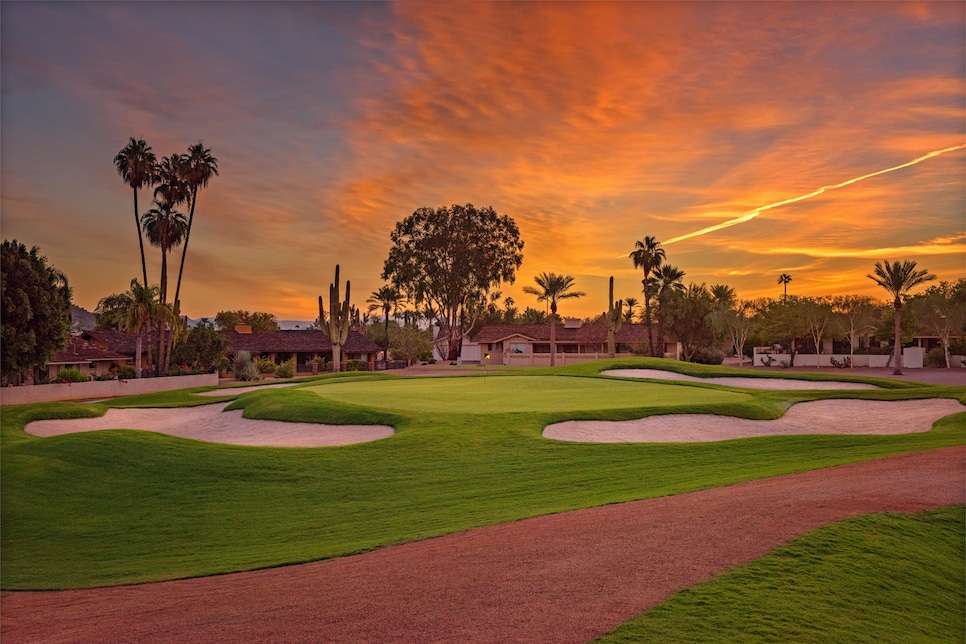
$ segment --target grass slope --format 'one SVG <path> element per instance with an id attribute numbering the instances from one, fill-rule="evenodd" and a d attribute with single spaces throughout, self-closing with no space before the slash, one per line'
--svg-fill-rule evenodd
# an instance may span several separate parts
<path id="1" fill-rule="evenodd" d="M 398 433 L 391 438 L 361 445 L 311 449 L 258 448 L 211 444 L 144 432 L 104 431 L 40 439 L 24 434 L 24 423 L 41 418 L 92 416 L 104 412 L 105 405 L 58 403 L 3 408 L 0 460 L 0 573 L 3 589 L 44 589 L 100 586 L 214 574 L 315 560 L 542 514 L 703 489 L 741 481 L 963 443 L 966 438 L 966 413 L 945 418 L 928 433 L 887 436 L 791 436 L 696 444 L 575 444 L 542 439 L 545 424 L 569 418 L 628 419 L 661 412 L 702 411 L 756 418 L 777 418 L 791 402 L 834 395 L 818 393 L 741 392 L 709 385 L 628 383 L 597 377 L 586 364 L 560 379 L 563 370 L 505 376 L 523 405 L 546 409 L 523 395 L 551 385 L 588 387 L 580 409 L 569 411 L 521 411 L 502 413 L 443 413 L 433 410 L 447 384 L 435 379 L 406 380 L 378 374 L 326 379 L 304 386 L 245 394 L 232 404 L 248 417 L 313 422 L 392 424 Z M 346 386 L 350 379 L 361 393 L 394 383 L 420 383 L 426 411 L 375 409 L 319 396 L 318 390 Z M 834 396 L 890 399 L 966 395 L 966 389 L 923 386 Z M 115 401 L 112 406 L 196 404 L 198 398 L 182 391 Z M 608 407 L 625 385 L 648 394 L 628 398 L 627 407 Z M 486 387 L 494 387 L 498 378 L 488 377 Z M 697 403 L 681 406 L 682 397 Z"/>
<path id="2" fill-rule="evenodd" d="M 966 508 L 955 507 L 917 514 L 878 514 L 851 519 L 811 532 L 755 562 L 710 581 L 677 593 L 669 600 L 626 623 L 597 642 L 604 644 L 639 642 L 885 642 L 954 642 L 963 640 L 966 569 Z"/>

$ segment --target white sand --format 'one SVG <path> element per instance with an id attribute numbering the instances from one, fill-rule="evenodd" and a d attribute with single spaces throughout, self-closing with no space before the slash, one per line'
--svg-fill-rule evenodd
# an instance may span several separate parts
<path id="1" fill-rule="evenodd" d="M 874 385 L 862 383 L 829 381 L 812 381 L 783 378 L 720 377 L 706 378 L 700 378 L 669 371 L 650 369 L 617 369 L 603 371 L 601 375 L 629 378 L 645 378 L 696 382 L 746 388 L 777 390 L 873 389 L 880 389 Z"/>
<path id="2" fill-rule="evenodd" d="M 544 437 L 558 440 L 607 443 L 620 442 L 707 442 L 747 437 L 804 434 L 897 434 L 929 431 L 936 420 L 945 416 L 966 410 L 966 406 L 953 399 L 928 399 L 905 401 L 830 400 L 806 402 L 793 405 L 781 418 L 773 420 L 750 420 L 710 414 L 668 414 L 627 421 L 570 421 L 549 425 L 543 432 Z"/>
<path id="3" fill-rule="evenodd" d="M 35 421 L 27 424 L 25 430 L 28 434 L 43 437 L 72 433 L 110 429 L 137 429 L 210 442 L 255 446 L 282 447 L 315 447 L 344 445 L 373 441 L 394 435 L 393 427 L 366 425 L 333 425 L 244 419 L 242 410 L 224 411 L 228 402 L 195 407 L 163 409 L 108 409 L 105 415 L 97 418 Z"/>

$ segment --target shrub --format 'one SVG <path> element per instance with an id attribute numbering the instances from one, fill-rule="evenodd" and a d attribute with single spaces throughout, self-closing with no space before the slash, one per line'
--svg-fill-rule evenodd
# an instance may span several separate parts
<path id="1" fill-rule="evenodd" d="M 256 357 L 254 361 L 260 374 L 271 374 L 276 372 L 277 365 L 268 357 Z"/>
<path id="2" fill-rule="evenodd" d="M 125 364 L 121 364 L 111 368 L 111 372 L 116 374 L 119 379 L 133 379 L 136 375 L 136 371 L 134 366 Z"/>
<path id="3" fill-rule="evenodd" d="M 259 379 L 259 371 L 257 366 L 252 360 L 250 352 L 242 350 L 237 353 L 232 361 L 232 369 L 235 380 L 242 381 L 253 381 Z"/>
<path id="4" fill-rule="evenodd" d="M 926 353 L 925 360 L 925 367 L 941 368 L 945 368 L 946 366 L 945 352 L 941 346 L 937 346 Z"/>
<path id="5" fill-rule="evenodd" d="M 278 378 L 292 378 L 295 374 L 295 362 L 293 358 L 276 366 L 274 370 L 275 376 Z"/>
<path id="6" fill-rule="evenodd" d="M 54 383 L 79 382 L 86 382 L 92 380 L 89 376 L 82 373 L 77 369 L 73 367 L 69 367 L 59 372 L 55 375 L 49 378 L 47 382 Z"/>
<path id="7" fill-rule="evenodd" d="M 707 347 L 702 347 L 695 351 L 690 361 L 694 363 L 712 365 L 721 365 L 724 359 L 724 353 L 718 349 Z"/>
<path id="8" fill-rule="evenodd" d="M 365 361 L 361 360 L 348 360 L 345 364 L 345 371 L 368 371 L 368 365 Z"/>

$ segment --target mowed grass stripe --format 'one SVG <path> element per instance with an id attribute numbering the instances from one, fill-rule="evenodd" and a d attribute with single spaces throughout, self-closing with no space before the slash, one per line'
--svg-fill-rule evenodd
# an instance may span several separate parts
<path id="1" fill-rule="evenodd" d="M 749 565 L 679 593 L 596 641 L 602 644 L 649 642 L 715 643 L 725 641 L 758 642 L 962 642 L 966 624 L 963 607 L 966 602 L 966 508 L 954 507 L 916 514 L 876 514 L 851 519 L 810 532 Z"/>

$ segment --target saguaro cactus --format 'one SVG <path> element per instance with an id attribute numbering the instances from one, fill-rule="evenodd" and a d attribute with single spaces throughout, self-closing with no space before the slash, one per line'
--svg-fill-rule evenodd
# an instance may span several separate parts
<path id="1" fill-rule="evenodd" d="M 328 326 L 329 337 L 332 344 L 333 371 L 337 372 L 341 371 L 341 350 L 343 345 L 347 340 L 350 323 L 350 281 L 346 281 L 345 301 L 340 303 L 339 292 L 339 283 L 340 267 L 336 264 L 335 273 L 335 280 L 329 289 L 330 311 Z M 320 324 L 325 325 L 325 316 L 322 296 L 319 296 L 319 304 Z"/>
<path id="2" fill-rule="evenodd" d="M 616 334 L 621 330 L 623 319 L 622 311 L 623 305 L 623 301 L 614 302 L 614 279 L 611 275 L 609 282 L 609 299 L 608 310 L 604 317 L 608 332 L 608 356 L 613 359 L 616 354 Z"/>

